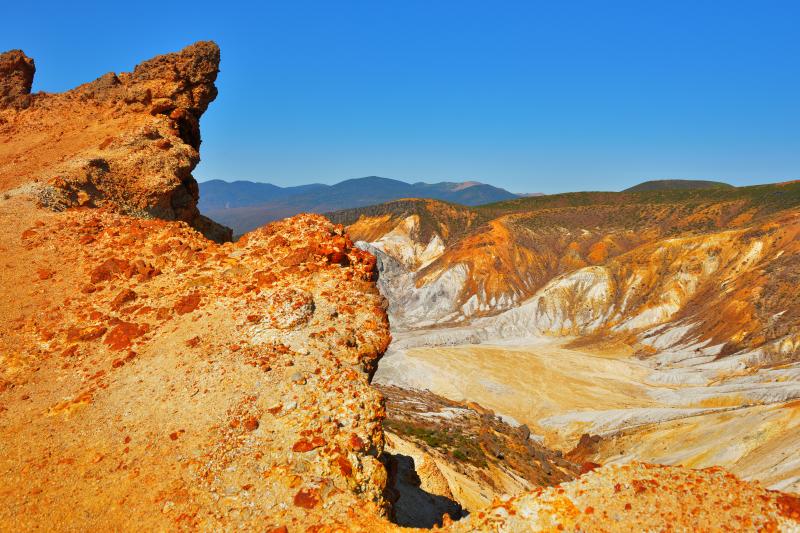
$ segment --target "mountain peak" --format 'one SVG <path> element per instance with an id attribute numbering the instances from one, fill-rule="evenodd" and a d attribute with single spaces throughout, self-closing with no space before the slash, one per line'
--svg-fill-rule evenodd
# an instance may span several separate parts
<path id="1" fill-rule="evenodd" d="M 452 190 L 456 191 L 465 189 L 471 187 L 475 186 L 484 185 L 480 182 L 476 181 L 463 181 L 465 182 L 457 183 L 455 186 Z"/>

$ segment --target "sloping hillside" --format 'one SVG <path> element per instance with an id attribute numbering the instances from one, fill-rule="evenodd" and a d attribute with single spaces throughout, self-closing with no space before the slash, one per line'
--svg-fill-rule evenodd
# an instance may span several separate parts
<path id="1" fill-rule="evenodd" d="M 732 188 L 732 185 L 722 182 L 702 180 L 692 180 L 671 179 L 667 180 L 652 180 L 643 182 L 626 189 L 622 192 L 635 192 L 659 190 L 703 189 L 708 188 Z"/>
<path id="2" fill-rule="evenodd" d="M 800 282 L 800 183 L 791 182 L 753 187 L 613 193 L 576 193 L 521 199 L 470 208 L 419 202 L 416 209 L 390 204 L 338 214 L 359 246 L 378 256 L 380 291 L 387 296 L 394 340 L 377 373 L 376 382 L 409 388 L 424 388 L 454 401 L 472 400 L 524 423 L 549 444 L 565 451 L 577 446 L 576 457 L 600 463 L 644 460 L 704 467 L 720 464 L 777 488 L 800 489 L 800 464 L 796 460 L 798 399 L 800 395 L 800 308 L 796 288 Z M 443 214 L 428 232 L 417 231 L 418 211 Z M 463 228 L 446 242 L 434 228 Z"/>
<path id="3" fill-rule="evenodd" d="M 334 214 L 333 219 L 348 223 L 352 238 L 369 242 L 385 256 L 384 263 L 398 260 L 405 273 L 396 287 L 397 313 L 392 316 L 396 327 L 420 327 L 436 322 L 457 323 L 523 306 L 532 312 L 529 329 L 551 334 L 608 334 L 620 336 L 643 331 L 675 320 L 693 324 L 682 335 L 723 346 L 722 354 L 765 347 L 792 354 L 800 311 L 794 304 L 791 287 L 799 280 L 797 236 L 800 184 L 789 183 L 740 188 L 628 193 L 576 193 L 515 200 L 471 208 L 432 203 L 392 204 Z M 426 213 L 441 212 L 437 222 L 425 231 L 416 230 L 419 217 L 408 206 L 417 204 Z M 727 310 L 723 321 L 712 310 Z M 424 252 L 424 260 L 407 259 Z M 410 243 L 397 248 L 398 239 Z"/>

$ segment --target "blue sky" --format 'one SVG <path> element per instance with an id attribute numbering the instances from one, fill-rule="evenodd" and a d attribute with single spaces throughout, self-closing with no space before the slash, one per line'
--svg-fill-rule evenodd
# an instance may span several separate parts
<path id="1" fill-rule="evenodd" d="M 739 185 L 800 178 L 800 2 L 670 1 L 553 1 L 549 2 L 455 1 L 320 1 L 179 3 L 138 1 L 121 3 L 13 2 L 5 7 L 0 49 L 23 48 L 38 64 L 34 90 L 62 91 L 111 71 L 126 71 L 145 58 L 179 49 L 199 39 L 214 39 L 222 48 L 219 96 L 202 120 L 202 162 L 195 172 L 197 179 L 249 179 L 287 185 L 377 175 L 410 181 L 481 180 L 516 192 L 620 189 L 646 179 L 679 178 L 718 179 Z"/>

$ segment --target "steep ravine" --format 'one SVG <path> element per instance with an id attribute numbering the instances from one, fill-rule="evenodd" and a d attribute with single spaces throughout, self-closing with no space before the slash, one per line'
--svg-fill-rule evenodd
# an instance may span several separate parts
<path id="1" fill-rule="evenodd" d="M 448 241 L 431 257 L 432 243 L 445 242 L 435 228 L 447 227 L 449 215 L 442 215 L 434 201 L 419 201 L 417 212 L 386 203 L 355 219 L 348 229 L 354 236 L 373 239 L 357 245 L 377 255 L 381 290 L 387 297 L 395 337 L 376 374 L 376 382 L 413 389 L 427 389 L 455 401 L 474 401 L 526 424 L 549 445 L 567 452 L 586 434 L 602 436 L 601 443 L 581 456 L 598 463 L 645 460 L 702 467 L 720 465 L 779 489 L 800 490 L 800 464 L 796 456 L 800 365 L 798 361 L 799 309 L 793 294 L 797 279 L 799 225 L 796 184 L 779 184 L 741 193 L 742 200 L 711 225 L 696 226 L 714 212 L 713 204 L 676 204 L 668 215 L 661 206 L 635 238 L 620 231 L 618 216 L 605 207 L 607 228 L 596 218 L 589 229 L 580 226 L 586 214 L 574 208 L 514 214 L 514 222 L 505 215 Z M 507 300 L 492 298 L 486 308 L 472 305 L 486 296 L 474 289 L 502 284 L 513 293 Z M 512 283 L 533 269 L 542 277 L 524 300 Z M 768 208 L 758 203 L 778 192 L 785 209 Z M 555 228 L 539 222 L 534 233 L 519 220 L 559 220 Z M 685 230 L 664 237 L 659 219 Z M 446 260 L 455 262 L 444 272 L 430 269 Z M 494 264 L 491 274 L 477 265 Z"/>

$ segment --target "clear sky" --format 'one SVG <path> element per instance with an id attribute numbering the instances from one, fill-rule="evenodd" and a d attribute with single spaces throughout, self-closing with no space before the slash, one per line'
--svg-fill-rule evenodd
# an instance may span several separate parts
<path id="1" fill-rule="evenodd" d="M 479 180 L 520 192 L 620 189 L 648 178 L 718 179 L 739 185 L 800 178 L 800 1 L 569 1 L 532 2 L 411 0 L 240 2 L 45 2 L 4 4 L 0 49 L 21 48 L 36 60 L 38 72 L 33 90 L 62 91 L 111 71 L 126 71 L 150 56 L 176 50 L 199 39 L 214 39 L 222 48 L 219 96 L 202 120 L 202 161 L 195 174 L 198 179 L 248 179 L 286 185 L 377 175 L 410 181 Z"/>

